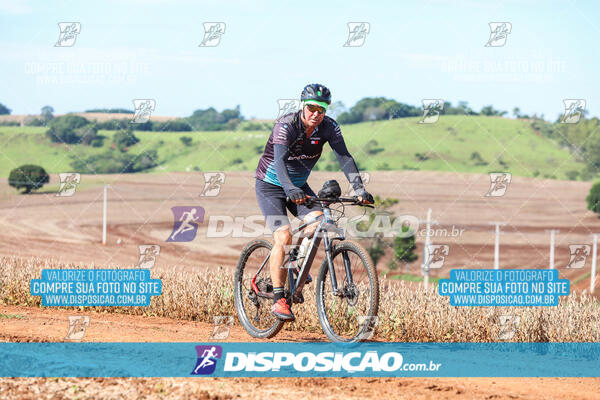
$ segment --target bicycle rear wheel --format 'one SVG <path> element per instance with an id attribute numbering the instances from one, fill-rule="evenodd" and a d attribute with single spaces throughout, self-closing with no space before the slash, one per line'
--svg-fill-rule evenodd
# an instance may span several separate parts
<path id="1" fill-rule="evenodd" d="M 364 248 L 357 243 L 350 241 L 343 241 L 332 247 L 332 257 L 338 288 L 338 294 L 334 294 L 327 259 L 322 263 L 316 283 L 317 310 L 320 322 L 324 332 L 330 340 L 337 342 L 356 342 L 369 339 L 372 335 L 375 327 L 379 302 L 379 287 L 377 274 L 370 257 Z M 351 280 L 344 262 L 345 256 L 349 265 Z"/>
<path id="2" fill-rule="evenodd" d="M 272 243 L 262 239 L 249 242 L 242 251 L 236 269 L 234 280 L 234 301 L 239 321 L 247 332 L 252 336 L 258 338 L 269 338 L 275 336 L 281 329 L 284 323 L 271 314 L 272 299 L 258 296 L 252 287 L 252 281 L 256 274 L 255 283 L 262 292 L 272 292 L 272 284 L 268 262 L 257 276 L 258 270 L 272 249 Z"/>

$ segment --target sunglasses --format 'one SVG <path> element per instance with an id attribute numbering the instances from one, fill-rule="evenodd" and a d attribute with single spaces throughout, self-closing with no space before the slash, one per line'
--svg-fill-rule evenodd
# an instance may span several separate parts
<path id="1" fill-rule="evenodd" d="M 326 110 L 322 107 L 316 105 L 310 104 L 306 106 L 311 113 L 317 112 L 320 114 L 324 114 Z"/>

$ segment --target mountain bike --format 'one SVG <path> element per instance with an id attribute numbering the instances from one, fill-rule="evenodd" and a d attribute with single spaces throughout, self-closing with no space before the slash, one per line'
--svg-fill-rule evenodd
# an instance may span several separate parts
<path id="1" fill-rule="evenodd" d="M 319 204 L 322 208 L 323 214 L 306 222 L 292 231 L 292 236 L 304 229 L 307 225 L 319 221 L 306 252 L 302 258 L 296 259 L 298 246 L 291 246 L 285 257 L 283 267 L 289 269 L 284 294 L 289 304 L 305 302 L 302 292 L 321 241 L 323 239 L 325 256 L 316 279 L 316 305 L 320 324 L 325 334 L 333 342 L 355 342 L 367 340 L 373 333 L 377 319 L 379 300 L 379 284 L 376 270 L 368 253 L 360 244 L 345 239 L 344 230 L 337 226 L 337 222 L 344 214 L 345 204 L 374 208 L 360 203 L 355 195 L 350 198 L 339 197 L 335 198 L 309 197 L 306 202 L 309 207 Z M 234 301 L 240 323 L 251 336 L 258 338 L 271 338 L 279 332 L 285 323 L 270 313 L 273 300 L 273 285 L 270 277 L 269 258 L 273 245 L 271 241 L 259 239 L 249 242 L 243 249 L 237 265 L 234 280 Z M 335 204 L 340 205 L 342 210 L 335 210 L 335 215 L 330 207 Z"/>

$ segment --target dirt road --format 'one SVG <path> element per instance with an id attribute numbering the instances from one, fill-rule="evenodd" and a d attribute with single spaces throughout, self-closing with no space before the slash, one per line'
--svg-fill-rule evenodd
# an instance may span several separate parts
<path id="1" fill-rule="evenodd" d="M 378 398 L 383 399 L 560 399 L 586 400 L 598 399 L 600 391 L 600 378 L 351 378 L 126 378 L 0 378 L 0 398 L 20 399 L 24 398 L 49 399 L 78 398 L 132 399 L 136 398 L 255 399 L 278 397 L 333 399 L 345 398 L 352 399 Z M 205 323 L 174 320 L 163 318 L 107 314 L 87 313 L 91 322 L 82 341 L 89 342 L 140 342 L 208 342 L 214 326 Z M 75 315 L 74 311 L 52 309 L 0 306 L 0 340 L 14 342 L 48 342 L 63 341 L 68 329 L 68 315 Z M 279 341 L 293 342 L 320 341 L 325 339 L 322 333 L 297 333 L 283 330 L 275 339 Z M 227 341 L 247 341 L 251 339 L 239 325 L 233 325 Z"/>

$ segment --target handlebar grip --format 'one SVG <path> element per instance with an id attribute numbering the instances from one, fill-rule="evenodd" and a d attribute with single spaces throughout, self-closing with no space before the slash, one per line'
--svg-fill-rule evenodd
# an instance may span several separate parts
<path id="1" fill-rule="evenodd" d="M 306 207 L 310 209 L 313 208 L 314 204 L 312 201 L 312 199 L 309 195 L 305 203 L 304 203 Z M 287 196 L 286 197 L 286 203 L 292 203 L 291 199 Z"/>

